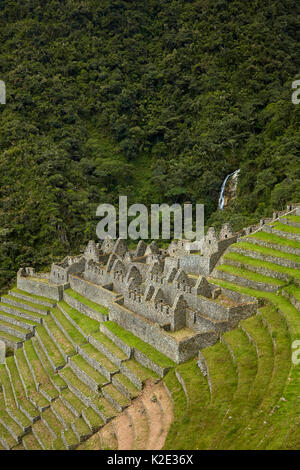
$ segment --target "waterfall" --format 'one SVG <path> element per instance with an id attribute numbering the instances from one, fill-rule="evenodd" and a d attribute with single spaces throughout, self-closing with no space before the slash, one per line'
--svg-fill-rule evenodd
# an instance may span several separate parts
<path id="1" fill-rule="evenodd" d="M 240 172 L 240 169 L 238 169 L 231 173 L 226 176 L 222 184 L 218 204 L 218 208 L 219 210 L 223 210 L 224 208 L 225 196 L 225 192 L 227 180 Z"/>

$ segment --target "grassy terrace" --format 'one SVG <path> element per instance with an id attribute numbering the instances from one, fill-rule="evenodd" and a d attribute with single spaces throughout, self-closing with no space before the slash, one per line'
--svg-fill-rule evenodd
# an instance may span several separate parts
<path id="1" fill-rule="evenodd" d="M 36 331 L 48 354 L 48 355 L 53 362 L 56 367 L 58 368 L 64 365 L 65 362 L 63 357 L 61 353 L 52 339 L 47 332 L 44 326 L 37 326 Z"/>
<path id="2" fill-rule="evenodd" d="M 260 268 L 260 267 L 276 272 L 288 275 L 292 278 L 300 279 L 300 270 L 298 269 L 286 267 L 273 263 L 266 261 L 264 261 L 233 252 L 229 252 L 223 256 L 223 259 L 236 261 L 246 266 L 250 266 Z"/>
<path id="3" fill-rule="evenodd" d="M 49 307 L 44 306 L 40 304 L 38 304 L 22 299 L 20 299 L 10 295 L 5 295 L 1 297 L 4 301 L 7 300 L 11 300 L 15 302 L 17 302 L 30 308 L 37 309 L 37 308 L 47 314 L 49 310 Z"/>
<path id="4" fill-rule="evenodd" d="M 284 281 L 281 281 L 268 276 L 263 275 L 258 273 L 255 273 L 246 269 L 224 264 L 217 266 L 217 270 L 226 272 L 227 273 L 236 276 L 251 280 L 251 281 L 264 283 L 269 284 L 280 287 L 284 285 Z"/>
<path id="5" fill-rule="evenodd" d="M 242 248 L 242 249 L 251 251 L 259 253 L 263 255 L 271 256 L 279 258 L 286 259 L 296 262 L 300 263 L 300 256 L 289 253 L 279 250 L 266 247 L 259 245 L 254 244 L 247 242 L 241 242 L 231 245 L 231 247 Z"/>
<path id="6" fill-rule="evenodd" d="M 299 287 L 293 285 L 289 285 L 284 288 L 285 291 L 292 295 L 293 295 L 294 298 L 300 302 L 300 291 Z"/>
<path id="7" fill-rule="evenodd" d="M 292 364 L 290 360 L 291 356 L 291 351 L 289 351 L 289 359 L 290 367 L 289 376 L 282 394 L 284 399 L 268 419 L 268 434 L 260 445 L 260 448 L 276 449 L 291 448 L 293 442 L 300 442 L 300 431 L 297 420 L 300 413 L 299 393 L 300 373 L 300 368 Z M 272 293 L 263 292 L 248 288 L 244 288 L 228 282 L 214 279 L 213 282 L 221 286 L 271 301 L 284 318 L 287 324 L 289 337 L 291 342 L 300 338 L 300 329 L 299 312 L 291 305 L 289 301 L 280 295 Z"/>
<path id="8" fill-rule="evenodd" d="M 14 336 L 3 331 L 0 331 L 0 339 L 6 340 L 5 339 L 13 343 L 18 343 L 22 342 L 22 339 L 18 337 Z"/>
<path id="9" fill-rule="evenodd" d="M 77 345 L 81 345 L 86 343 L 86 339 L 84 337 L 66 317 L 57 307 L 51 309 L 51 314 L 56 318 L 59 323 L 69 336 Z"/>
<path id="10" fill-rule="evenodd" d="M 82 331 L 88 335 L 93 333 L 99 331 L 99 322 L 95 320 L 90 318 L 83 314 L 79 312 L 75 309 L 71 307 L 64 301 L 61 301 L 58 303 L 62 308 L 70 317 L 82 330 Z"/>
<path id="11" fill-rule="evenodd" d="M 53 305 L 55 304 L 55 300 L 45 297 L 29 293 L 20 289 L 16 287 L 15 287 L 11 289 L 11 292 L 15 292 L 17 294 L 23 295 L 27 297 L 28 297 L 29 301 L 31 299 L 34 299 L 38 301 L 45 301 Z"/>
<path id="12" fill-rule="evenodd" d="M 45 315 L 35 312 L 31 311 L 27 309 L 24 309 L 18 306 L 12 305 L 1 301 L 0 304 L 0 309 L 9 309 L 10 313 L 16 314 L 19 312 L 24 315 L 29 316 L 32 318 L 36 319 L 37 322 L 41 321 L 39 320 L 45 318 Z"/>
<path id="13" fill-rule="evenodd" d="M 174 367 L 175 363 L 170 359 L 163 354 L 158 351 L 148 344 L 141 340 L 137 337 L 128 331 L 124 329 L 115 323 L 115 322 L 109 321 L 105 322 L 105 327 L 109 329 L 113 334 L 121 339 L 125 343 L 129 346 L 138 350 L 142 353 L 149 357 L 153 362 L 160 366 L 165 368 L 170 367 Z"/>
<path id="14" fill-rule="evenodd" d="M 300 236 L 300 228 L 291 226 L 286 224 L 276 223 L 271 226 L 276 230 L 282 231 L 284 232 L 296 234 Z"/>
<path id="15" fill-rule="evenodd" d="M 293 222 L 298 223 L 300 224 L 300 216 L 292 215 L 288 215 L 284 217 L 289 221 Z"/>
<path id="16" fill-rule="evenodd" d="M 107 370 L 112 373 L 116 372 L 118 370 L 117 366 L 110 361 L 107 357 L 96 349 L 92 344 L 88 343 L 85 345 L 81 347 L 84 351 L 84 352 L 97 361 Z"/>
<path id="17" fill-rule="evenodd" d="M 295 248 L 300 250 L 300 242 L 299 242 L 281 237 L 273 233 L 263 232 L 265 231 L 260 231 L 253 234 L 250 234 L 248 237 L 274 244 L 285 247 Z"/>
<path id="18" fill-rule="evenodd" d="M 108 313 L 108 308 L 107 308 L 84 297 L 78 293 L 71 289 L 67 289 L 66 291 L 65 289 L 65 293 L 77 300 L 88 307 L 89 307 L 94 310 L 103 315 L 107 315 Z"/>

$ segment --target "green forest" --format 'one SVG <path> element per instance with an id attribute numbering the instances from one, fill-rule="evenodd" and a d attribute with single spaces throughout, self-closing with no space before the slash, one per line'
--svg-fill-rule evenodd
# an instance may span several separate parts
<path id="1" fill-rule="evenodd" d="M 297 0 L 149 0 L 143 1 L 103 0 L 0 0 L 0 79 L 6 82 L 8 103 L 0 107 L 0 288 L 9 284 L 20 266 L 33 266 L 39 269 L 68 253 L 76 253 L 87 240 L 96 238 L 96 207 L 103 202 L 117 204 L 119 195 L 127 195 L 130 203 L 205 203 L 206 225 L 218 226 L 229 219 L 236 230 L 257 221 L 260 216 L 269 216 L 273 209 L 283 209 L 287 202 L 300 202 L 300 107 L 291 103 L 292 82 L 300 77 L 300 9 Z M 224 176 L 240 167 L 237 196 L 224 211 L 217 211 L 218 196 Z"/>

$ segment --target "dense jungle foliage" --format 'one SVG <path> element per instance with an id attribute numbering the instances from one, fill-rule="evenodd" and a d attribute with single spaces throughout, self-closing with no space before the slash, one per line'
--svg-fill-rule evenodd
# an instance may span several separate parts
<path id="1" fill-rule="evenodd" d="M 113 0 L 0 0 L 0 77 L 7 85 L 7 104 L 0 107 L 0 285 L 5 285 L 15 274 L 17 267 L 31 265 L 39 268 L 57 257 L 77 250 L 86 240 L 95 238 L 96 208 L 102 202 L 117 203 L 119 194 L 127 194 L 131 203 L 186 202 L 205 203 L 206 223 L 218 225 L 229 218 L 236 229 L 256 221 L 260 215 L 269 215 L 273 209 L 281 209 L 289 201 L 300 201 L 300 136 L 299 127 L 300 107 L 291 103 L 292 82 L 300 77 L 299 33 L 300 29 L 299 2 L 292 0 L 157 0 L 135 1 Z M 217 212 L 217 200 L 224 176 L 237 168 L 241 169 L 237 196 L 226 210 Z"/>

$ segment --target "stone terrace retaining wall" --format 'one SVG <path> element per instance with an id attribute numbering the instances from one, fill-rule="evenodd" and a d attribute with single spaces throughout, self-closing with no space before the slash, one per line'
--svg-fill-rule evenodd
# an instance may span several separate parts
<path id="1" fill-rule="evenodd" d="M 114 321 L 122 327 L 126 329 L 170 358 L 177 363 L 185 362 L 196 355 L 199 349 L 212 344 L 216 341 L 215 334 L 208 333 L 204 334 L 196 334 L 190 338 L 180 341 L 177 340 L 163 331 L 158 325 L 154 325 L 148 320 L 120 305 L 116 302 L 113 302 L 110 308 L 110 320 Z M 134 351 L 134 357 L 146 367 L 150 365 L 143 362 L 142 354 L 138 351 Z"/>
<path id="2" fill-rule="evenodd" d="M 70 285 L 73 290 L 79 293 L 90 300 L 105 306 L 108 307 L 111 301 L 113 301 L 120 295 L 116 293 L 108 290 L 99 285 L 94 284 L 79 277 L 74 275 L 70 275 L 69 278 Z"/>
<path id="3" fill-rule="evenodd" d="M 17 275 L 17 287 L 22 290 L 26 291 L 32 294 L 47 297 L 58 301 L 63 299 L 63 291 L 66 286 L 61 285 L 57 286 L 41 281 L 26 278 L 28 277 Z"/>

